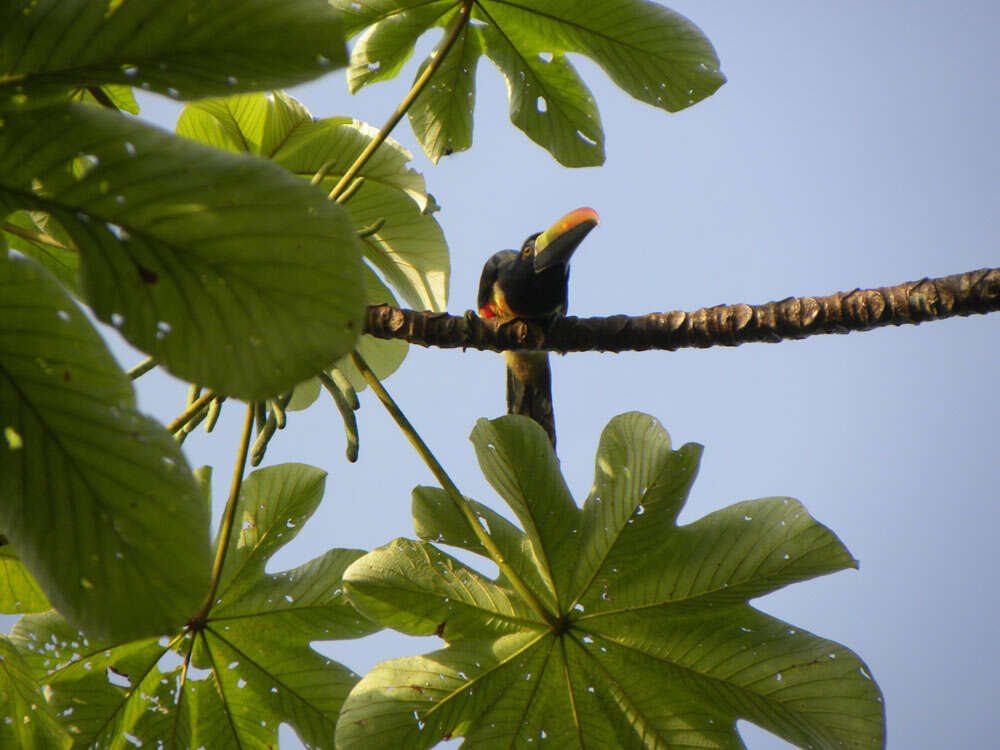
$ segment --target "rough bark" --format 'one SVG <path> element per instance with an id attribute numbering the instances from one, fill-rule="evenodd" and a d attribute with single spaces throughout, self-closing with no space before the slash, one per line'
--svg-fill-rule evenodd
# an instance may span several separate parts
<path id="1" fill-rule="evenodd" d="M 605 351 L 612 352 L 734 346 L 751 342 L 776 343 L 786 339 L 799 339 L 814 335 L 869 330 L 885 326 L 915 324 L 954 317 L 1000 311 L 1000 267 L 932 279 L 926 278 L 889 287 L 841 292 L 821 297 L 801 297 L 755 305 L 720 305 L 691 312 L 673 311 L 633 317 L 622 315 L 586 318 L 568 317 L 557 320 L 548 331 L 522 320 L 505 323 L 481 319 L 469 312 L 462 316 L 399 309 L 386 305 L 368 306 L 364 331 L 379 338 L 398 338 L 422 346 L 487 350 Z"/>

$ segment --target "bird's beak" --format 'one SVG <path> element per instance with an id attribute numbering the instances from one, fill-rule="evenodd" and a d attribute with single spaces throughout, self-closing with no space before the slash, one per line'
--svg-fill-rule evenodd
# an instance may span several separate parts
<path id="1" fill-rule="evenodd" d="M 588 233 L 599 224 L 598 214 L 592 209 L 585 207 L 574 210 L 566 215 L 537 237 L 535 241 L 533 264 L 536 273 L 555 265 L 568 262 L 572 254 Z"/>

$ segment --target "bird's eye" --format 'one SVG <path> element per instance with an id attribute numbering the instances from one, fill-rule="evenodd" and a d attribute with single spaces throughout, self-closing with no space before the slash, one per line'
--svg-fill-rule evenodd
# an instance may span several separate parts
<path id="1" fill-rule="evenodd" d="M 523 247 L 521 252 L 524 257 L 528 257 L 532 254 L 533 248 L 531 243 L 525 243 Z"/>

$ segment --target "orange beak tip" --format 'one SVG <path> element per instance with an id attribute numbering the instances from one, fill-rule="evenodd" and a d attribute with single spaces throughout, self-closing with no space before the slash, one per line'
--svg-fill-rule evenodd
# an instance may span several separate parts
<path id="1" fill-rule="evenodd" d="M 595 225 L 599 224 L 599 217 L 596 211 L 589 207 L 581 207 L 564 216 L 561 221 L 567 229 L 568 228 L 587 221 L 592 221 Z"/>

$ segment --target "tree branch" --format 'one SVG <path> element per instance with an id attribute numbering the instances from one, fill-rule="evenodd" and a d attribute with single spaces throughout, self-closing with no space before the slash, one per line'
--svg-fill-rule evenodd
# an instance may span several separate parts
<path id="1" fill-rule="evenodd" d="M 501 351 L 513 349 L 534 349 L 565 352 L 594 351 L 614 352 L 731 346 L 752 342 L 776 343 L 786 339 L 801 339 L 813 335 L 867 330 L 892 325 L 916 324 L 958 316 L 1000 311 L 1000 267 L 937 278 L 903 283 L 896 286 L 836 293 L 825 297 L 790 298 L 760 305 L 720 305 L 691 312 L 652 313 L 636 317 L 621 315 L 588 318 L 566 317 L 557 320 L 548 331 L 521 319 L 506 323 L 480 319 L 470 312 L 463 317 L 376 305 L 367 307 L 364 332 L 383 339 L 400 339 L 423 346 Z"/>

